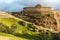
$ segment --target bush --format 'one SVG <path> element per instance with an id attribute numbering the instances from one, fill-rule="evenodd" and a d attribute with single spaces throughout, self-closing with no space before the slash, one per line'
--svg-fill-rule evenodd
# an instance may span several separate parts
<path id="1" fill-rule="evenodd" d="M 13 24 L 10 29 L 9 32 L 11 34 L 13 34 L 18 33 L 19 25 L 17 24 Z"/>
<path id="2" fill-rule="evenodd" d="M 0 24 L 0 32 L 8 33 L 9 27 L 1 23 Z"/>
<path id="3" fill-rule="evenodd" d="M 9 33 L 10 34 L 14 34 L 18 32 L 17 29 L 18 31 L 19 25 L 18 24 L 14 24 L 10 27 L 7 26 L 1 23 L 0 24 L 0 32 Z"/>
<path id="4" fill-rule="evenodd" d="M 60 40 L 60 33 L 56 33 L 54 39 L 56 40 Z"/>
<path id="5" fill-rule="evenodd" d="M 21 21 L 18 22 L 18 23 L 23 26 L 25 26 L 25 22 Z"/>
<path id="6" fill-rule="evenodd" d="M 27 28 L 28 26 L 28 30 L 35 32 L 36 31 L 36 27 L 32 24 L 28 24 Z"/>
<path id="7" fill-rule="evenodd" d="M 42 32 L 40 32 L 40 40 L 54 40 L 54 34 L 50 33 L 52 32 L 45 31 L 47 32 L 44 31 Z"/>

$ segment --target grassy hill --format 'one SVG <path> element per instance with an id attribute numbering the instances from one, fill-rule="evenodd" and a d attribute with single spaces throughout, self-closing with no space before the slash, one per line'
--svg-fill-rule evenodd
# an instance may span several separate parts
<path id="1" fill-rule="evenodd" d="M 22 20 L 18 20 L 14 18 L 0 18 L 0 32 L 2 34 L 1 36 L 4 35 L 3 38 L 4 38 L 4 36 L 6 37 L 6 36 L 11 39 L 10 40 L 14 39 L 13 40 L 44 40 L 45 39 L 45 40 L 53 40 L 54 39 L 54 36 L 55 34 L 54 33 L 56 33 L 55 31 L 52 30 L 50 30 L 46 28 L 43 28 L 43 27 L 37 26 L 34 24 L 33 23 L 30 23 Z M 12 35 L 16 37 L 13 37 L 11 36 L 11 38 L 10 37 L 8 37 L 8 33 L 9 35 Z M 2 33 L 7 33 L 7 35 L 3 34 Z M 1 32 L 2 32 L 2 33 Z M 42 37 L 43 37 L 43 38 Z"/>
<path id="2" fill-rule="evenodd" d="M 10 40 L 55 40 L 56 39 L 55 36 L 57 33 L 56 31 L 46 28 L 44 28 L 40 26 L 38 26 L 34 24 L 23 20 L 15 17 L 11 15 L 11 17 L 4 17 L 2 15 L 2 19 L 0 16 L 0 38 L 1 38 L 0 40 L 2 40 L 2 39 L 5 40 L 5 39 Z M 9 14 L 7 15 L 9 16 Z"/>
<path id="3" fill-rule="evenodd" d="M 51 29 L 56 30 L 57 30 L 58 22 L 57 23 L 58 16 L 56 20 L 56 17 L 53 11 L 49 12 L 50 11 L 44 12 L 46 11 L 39 11 L 41 12 L 37 11 L 25 11 L 27 12 L 23 11 L 21 12 L 12 12 L 11 14 L 19 18 L 24 20 L 35 24 L 36 25 L 42 26 L 42 27 Z M 48 24 L 48 25 L 47 26 L 47 24 Z"/>
<path id="4" fill-rule="evenodd" d="M 0 22 L 1 22 L 6 25 L 9 26 L 11 26 L 13 24 L 18 22 L 19 21 L 13 18 L 0 18 Z"/>
<path id="5" fill-rule="evenodd" d="M 16 36 L 9 34 L 4 33 L 0 33 L 0 40 L 27 40 L 24 38 L 16 37 Z"/>

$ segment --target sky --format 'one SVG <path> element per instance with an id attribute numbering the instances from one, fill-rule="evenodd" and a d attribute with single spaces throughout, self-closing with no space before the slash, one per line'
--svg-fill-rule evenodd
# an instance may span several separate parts
<path id="1" fill-rule="evenodd" d="M 56 10 L 60 10 L 60 0 L 0 0 L 0 11 L 11 12 L 18 12 L 22 11 L 24 7 L 31 7 L 36 5 L 37 4 L 42 4 L 40 5 L 47 7 L 45 6 L 50 7 L 52 7 Z"/>

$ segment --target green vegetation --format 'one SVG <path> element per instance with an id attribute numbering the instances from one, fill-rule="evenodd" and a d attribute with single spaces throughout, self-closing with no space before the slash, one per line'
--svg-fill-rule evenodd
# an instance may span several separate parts
<path id="1" fill-rule="evenodd" d="M 6 40 L 27 40 L 27 39 L 14 36 L 14 35 L 3 33 L 0 32 L 0 36 L 1 36 L 0 40 L 3 40 L 1 39 Z"/>
<path id="2" fill-rule="evenodd" d="M 10 40 L 13 40 L 11 39 L 16 40 L 55 40 L 55 33 L 57 32 L 49 30 L 45 28 L 43 28 L 39 26 L 33 25 L 35 24 L 30 23 L 20 20 L 19 20 L 12 18 L 0 18 L 0 36 L 4 36 L 11 37 Z"/>
<path id="3" fill-rule="evenodd" d="M 0 18 L 0 22 L 1 22 L 6 25 L 9 26 L 10 26 L 15 23 L 17 23 L 18 20 L 17 20 L 13 18 Z"/>

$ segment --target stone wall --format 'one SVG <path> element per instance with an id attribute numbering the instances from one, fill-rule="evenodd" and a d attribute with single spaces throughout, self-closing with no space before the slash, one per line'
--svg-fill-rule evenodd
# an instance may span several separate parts
<path id="1" fill-rule="evenodd" d="M 50 11 L 55 10 L 53 8 L 49 7 L 43 7 L 39 5 L 34 6 L 36 7 L 27 7 L 23 8 L 23 11 L 27 12 L 28 11 L 40 11 L 38 12 L 43 11 Z"/>

